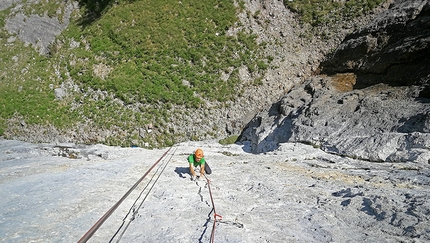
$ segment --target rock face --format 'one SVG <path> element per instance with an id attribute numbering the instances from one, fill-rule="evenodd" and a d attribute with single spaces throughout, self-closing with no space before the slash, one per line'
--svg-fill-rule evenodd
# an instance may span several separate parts
<path id="1" fill-rule="evenodd" d="M 430 72 L 430 6 L 429 1 L 425 0 L 415 1 L 406 1 L 396 0 L 391 5 L 389 9 L 376 17 L 370 24 L 350 35 L 346 37 L 342 44 L 336 50 L 331 58 L 321 64 L 321 68 L 323 73 L 333 74 L 337 73 L 354 72 L 357 76 L 356 88 L 360 88 L 379 83 L 386 83 L 394 85 L 399 85 L 428 84 Z M 423 92 L 421 96 L 429 98 L 430 97 L 428 92 Z"/>
<path id="2" fill-rule="evenodd" d="M 430 158 L 430 100 L 417 97 L 420 90 L 419 86 L 403 87 L 392 87 L 382 84 L 360 90 L 342 91 L 347 84 L 342 83 L 342 78 L 334 77 L 313 77 L 302 85 L 293 89 L 279 101 L 255 117 L 241 135 L 241 141 L 250 140 L 252 143 L 252 152 L 257 153 L 271 151 L 278 148 L 279 143 L 286 142 L 303 142 L 316 145 L 327 152 L 374 161 L 413 161 L 427 163 Z"/>
<path id="3" fill-rule="evenodd" d="M 222 218 L 217 220 L 213 242 L 245 243 L 278 242 L 360 242 L 421 243 L 430 241 L 429 227 L 430 219 L 430 167 L 426 164 L 401 163 L 374 163 L 328 154 L 309 145 L 285 143 L 277 151 L 263 155 L 256 155 L 245 152 L 249 145 L 221 145 L 212 141 L 199 142 L 188 142 L 175 145 L 148 176 L 157 180 L 143 180 L 124 200 L 88 242 L 210 242 L 214 216 L 213 205 Z M 0 223 L 0 242 L 77 242 L 91 227 L 142 175 L 167 149 L 151 149 L 110 147 L 101 145 L 47 144 L 30 144 L 17 141 L 0 139 L 0 171 L 1 175 L 0 208 L 3 217 Z M 214 172 L 208 176 L 212 183 L 201 178 L 191 182 L 186 157 L 196 148 L 202 148 Z"/>
<path id="4" fill-rule="evenodd" d="M 332 153 L 375 161 L 410 161 L 430 163 L 430 109 L 428 91 L 430 68 L 429 52 L 430 30 L 430 6 L 428 1 L 394 1 L 388 10 L 380 14 L 375 20 L 365 27 L 346 37 L 342 43 L 331 58 L 322 63 L 321 72 L 330 74 L 339 73 L 330 77 L 324 76 L 311 78 L 299 86 L 294 88 L 279 101 L 256 116 L 248 125 L 241 135 L 240 141 L 250 140 L 252 144 L 252 152 L 258 153 L 275 150 L 280 142 L 303 142 L 312 144 Z"/>
<path id="5" fill-rule="evenodd" d="M 18 4 L 22 2 L 21 0 L 2 0 L 0 3 L 0 11 L 1 11 L 10 7 L 14 5 L 14 4 Z M 33 1 L 28 1 L 31 2 Z"/>
<path id="6" fill-rule="evenodd" d="M 64 10 L 64 14 L 62 19 L 52 18 L 48 16 L 31 15 L 27 16 L 20 12 L 20 6 L 13 10 L 18 12 L 11 17 L 7 19 L 5 23 L 5 28 L 11 33 L 17 35 L 20 40 L 27 44 L 31 44 L 38 50 L 40 54 L 47 54 L 49 51 L 49 45 L 54 41 L 56 36 L 60 34 L 68 26 L 71 13 L 72 13 L 73 9 L 77 8 L 77 4 L 72 2 L 67 4 Z M 14 2 L 6 1 L 7 2 L 0 5 L 0 10 L 14 4 Z"/>

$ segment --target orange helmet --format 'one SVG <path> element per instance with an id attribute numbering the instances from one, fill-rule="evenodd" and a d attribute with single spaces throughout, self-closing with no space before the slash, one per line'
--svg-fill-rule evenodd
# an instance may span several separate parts
<path id="1" fill-rule="evenodd" d="M 202 149 L 201 150 L 200 148 L 196 150 L 195 153 L 196 158 L 200 159 L 204 157 Z"/>

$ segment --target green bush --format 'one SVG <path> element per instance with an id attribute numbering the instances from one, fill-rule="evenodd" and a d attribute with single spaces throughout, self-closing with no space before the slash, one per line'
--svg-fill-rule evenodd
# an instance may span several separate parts
<path id="1" fill-rule="evenodd" d="M 223 145 L 232 144 L 233 144 L 237 141 L 238 137 L 237 135 L 233 135 L 233 136 L 228 137 L 220 140 L 219 143 Z"/>
<path id="2" fill-rule="evenodd" d="M 329 25 L 341 21 L 346 20 L 350 20 L 358 16 L 368 13 L 381 4 L 387 0 L 359 0 L 337 1 L 315 0 L 293 0 L 295 1 L 284 0 L 284 4 L 294 12 L 298 13 L 300 17 L 303 22 L 311 24 L 313 26 Z"/>

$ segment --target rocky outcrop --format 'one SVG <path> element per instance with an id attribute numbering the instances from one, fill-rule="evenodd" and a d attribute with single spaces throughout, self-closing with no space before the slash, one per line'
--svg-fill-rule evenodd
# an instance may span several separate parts
<path id="1" fill-rule="evenodd" d="M 46 15 L 44 16 L 33 14 L 29 16 L 24 15 L 21 11 L 22 6 L 19 6 L 13 9 L 11 16 L 14 16 L 7 19 L 5 23 L 5 27 L 11 34 L 15 34 L 23 42 L 27 44 L 31 44 L 38 50 L 40 54 L 49 54 L 49 45 L 54 42 L 55 38 L 65 29 L 66 29 L 69 23 L 71 14 L 74 9 L 78 8 L 77 2 L 70 2 L 65 6 L 62 19 L 52 18 Z M 0 5 L 0 10 L 18 2 L 7 2 Z"/>
<path id="2" fill-rule="evenodd" d="M 0 11 L 4 10 L 14 5 L 15 4 L 19 4 L 23 1 L 21 0 L 2 0 L 0 3 Z M 30 2 L 35 2 L 33 1 L 27 1 Z"/>
<path id="3" fill-rule="evenodd" d="M 321 67 L 322 73 L 333 74 L 337 73 L 354 72 L 357 76 L 356 88 L 360 88 L 379 83 L 384 83 L 394 85 L 404 85 L 429 84 L 430 75 L 430 4 L 428 0 L 412 1 L 396 0 L 391 5 L 388 10 L 380 14 L 369 24 L 345 38 L 342 44 L 336 49 L 331 58 L 322 63 Z M 429 98 L 430 93 L 425 91 L 420 95 Z"/>
<path id="4" fill-rule="evenodd" d="M 240 141 L 248 140 L 252 142 L 252 152 L 259 153 L 274 150 L 281 142 L 303 142 L 315 145 L 328 152 L 375 161 L 410 161 L 430 163 L 430 104 L 428 88 L 430 73 L 429 47 L 430 35 L 430 6 L 428 1 L 394 1 L 388 10 L 382 13 L 369 24 L 363 28 L 346 37 L 334 54 L 321 65 L 322 72 L 337 75 L 314 77 L 309 79 L 301 85 L 294 88 L 279 101 L 256 116 L 242 133 Z"/>
<path id="5" fill-rule="evenodd" d="M 374 161 L 389 161 L 398 162 L 411 161 L 427 163 L 430 158 L 430 100 L 418 98 L 420 86 L 400 87 L 392 87 L 382 84 L 360 90 L 344 91 L 343 87 L 353 85 L 349 83 L 342 83 L 343 78 L 335 77 L 313 77 L 301 86 L 295 88 L 280 100 L 254 118 L 240 136 L 242 141 L 248 140 L 252 142 L 252 152 L 257 153 L 271 151 L 278 148 L 279 143 L 288 142 L 302 142 L 311 144 L 331 153 Z"/>

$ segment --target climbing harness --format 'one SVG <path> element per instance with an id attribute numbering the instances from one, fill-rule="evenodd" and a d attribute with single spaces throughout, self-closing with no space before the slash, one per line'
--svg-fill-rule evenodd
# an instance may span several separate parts
<path id="1" fill-rule="evenodd" d="M 216 225 L 217 218 L 219 218 L 219 220 L 222 220 L 222 216 L 217 214 L 216 211 L 214 202 L 210 185 L 211 181 L 207 178 L 206 174 L 204 174 L 205 178 L 206 178 L 209 191 L 212 205 L 214 214 L 214 220 L 211 234 L 210 243 L 213 243 L 214 241 L 214 237 Z"/>
<path id="2" fill-rule="evenodd" d="M 111 215 L 119 206 L 129 195 L 142 181 L 151 171 L 168 153 L 171 149 L 173 147 L 170 147 L 150 168 L 124 195 L 121 199 L 104 214 L 81 238 L 78 242 L 79 243 L 83 243 L 88 241 L 94 234 L 99 228 Z"/>

